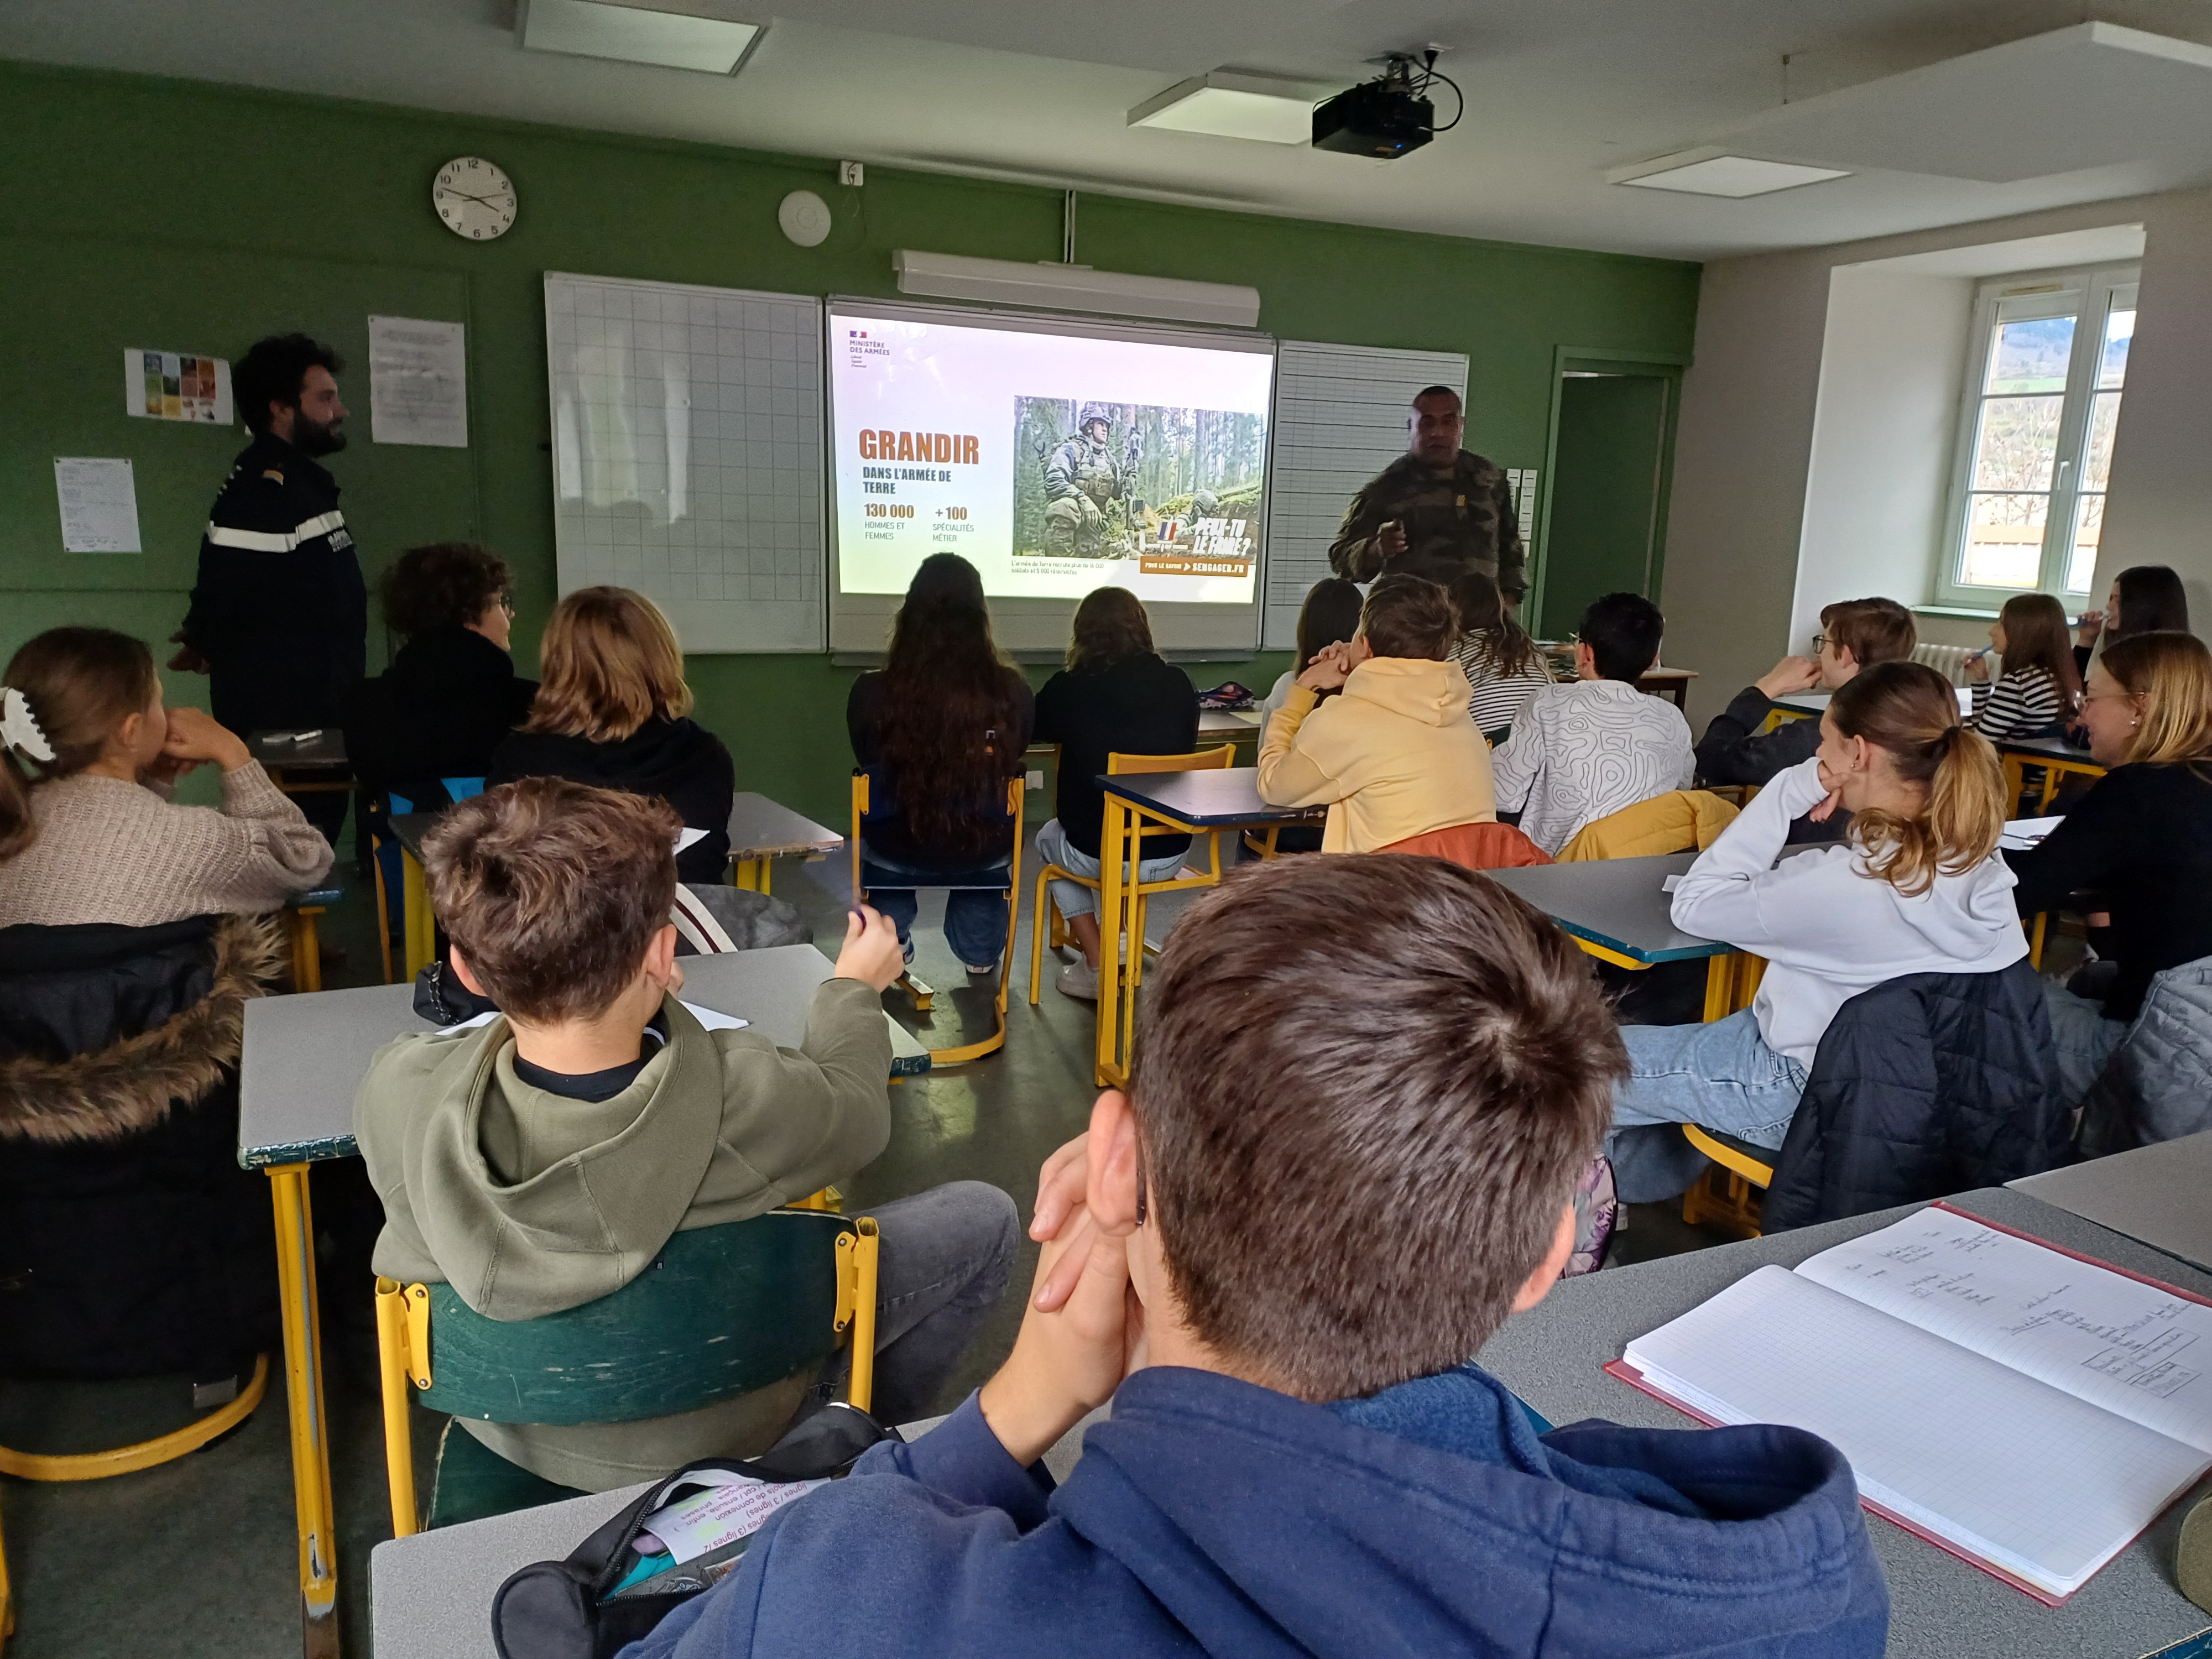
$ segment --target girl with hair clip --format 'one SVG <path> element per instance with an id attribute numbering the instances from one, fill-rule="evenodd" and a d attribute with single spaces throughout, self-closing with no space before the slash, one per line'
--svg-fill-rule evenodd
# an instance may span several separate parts
<path id="1" fill-rule="evenodd" d="M 995 866 L 1012 851 L 1012 823 L 1005 805 L 1007 780 L 1020 774 L 1035 720 L 1035 699 L 1022 673 L 998 650 L 979 572 L 958 555 L 940 552 L 922 560 L 893 621 L 884 668 L 860 675 L 848 698 L 847 726 L 855 759 L 863 769 L 879 769 L 892 799 L 873 798 L 865 834 L 869 862 L 921 878 Z M 998 890 L 960 889 L 949 891 L 945 927 L 948 941 L 971 975 L 993 973 L 1006 942 L 1006 898 Z M 872 902 L 895 923 L 909 963 L 918 901 L 914 889 L 872 889 Z"/>
<path id="2" fill-rule="evenodd" d="M 1929 666 L 1891 661 L 1861 671 L 1836 692 L 1823 718 L 1816 756 L 1777 775 L 1682 878 L 1671 907 L 1676 927 L 1765 957 L 1770 963 L 1752 1008 L 1707 1024 L 1623 1027 L 1632 1068 L 1614 1095 L 1614 1134 L 1632 1126 L 1692 1121 L 1770 1149 L 1781 1147 L 1822 1036 L 1839 1006 L 1862 991 L 1909 974 L 2000 972 L 2027 953 L 2013 897 L 2014 874 L 1996 852 L 2003 822 L 2002 768 L 1989 741 L 1960 723 L 1954 687 Z M 1852 814 L 1846 841 L 1777 860 L 1795 817 L 1825 818 L 1841 809 Z M 1650 1190 L 1652 1168 L 1620 1170 L 1620 1199 L 1648 1202 L 1681 1189 Z"/>
<path id="3" fill-rule="evenodd" d="M 38 635 L 17 651 L 0 680 L 0 925 L 154 927 L 210 914 L 269 912 L 324 878 L 333 861 L 331 846 L 252 759 L 243 741 L 199 709 L 166 708 L 150 651 L 142 641 L 106 629 L 64 626 Z M 221 769 L 222 808 L 174 805 L 169 798 L 178 781 L 204 763 Z"/>
<path id="4" fill-rule="evenodd" d="M 2019 594 L 2007 601 L 1989 631 L 1992 651 L 2002 659 L 2002 674 L 1991 688 L 1987 651 L 1970 659 L 1966 671 L 1973 686 L 1973 712 L 1965 723 L 1993 741 L 2025 739 L 2051 733 L 2072 719 L 2081 702 L 2081 679 L 2069 640 L 2065 611 L 2059 601 L 2047 594 Z"/>
<path id="5" fill-rule="evenodd" d="M 2109 645 L 2091 669 L 2081 715 L 2094 759 L 2108 769 L 2050 835 L 2033 848 L 2004 854 L 2018 881 L 2015 908 L 2023 917 L 2066 905 L 2075 893 L 2094 892 L 2110 925 L 2091 930 L 2099 960 L 2065 988 L 2045 987 L 2067 1084 L 2084 1091 L 2136 1016 L 2156 973 L 2212 955 L 2212 649 L 2186 633 L 2154 631 Z"/>
<path id="6" fill-rule="evenodd" d="M 1297 647 L 1293 665 L 1280 676 L 1258 708 L 1262 724 L 1287 702 L 1292 689 L 1317 655 L 1332 645 L 1348 643 L 1358 630 L 1363 599 L 1359 588 L 1350 580 L 1330 576 L 1314 584 L 1303 600 L 1296 629 Z"/>
<path id="7" fill-rule="evenodd" d="M 677 855 L 679 881 L 712 885 L 728 879 L 728 827 L 735 790 L 734 764 L 721 739 L 689 717 L 694 699 L 686 682 L 681 647 L 670 623 L 649 598 L 626 588 L 599 586 L 574 591 L 556 605 L 540 642 L 540 684 L 526 720 L 493 750 L 487 787 L 528 776 L 548 776 L 664 799 L 700 837 Z"/>
<path id="8" fill-rule="evenodd" d="M 1506 605 L 1493 578 L 1480 571 L 1468 570 L 1455 578 L 1449 591 L 1462 632 L 1453 654 L 1472 686 L 1470 711 L 1477 728 L 1494 744 L 1500 742 L 1536 694 L 1553 683 L 1535 641 L 1524 631 Z"/>

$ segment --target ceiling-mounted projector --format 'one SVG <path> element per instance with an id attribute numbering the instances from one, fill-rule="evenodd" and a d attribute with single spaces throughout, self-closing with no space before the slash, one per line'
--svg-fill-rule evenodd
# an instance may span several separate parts
<path id="1" fill-rule="evenodd" d="M 1395 159 L 1427 144 L 1437 133 L 1457 125 L 1464 112 L 1464 100 L 1456 84 L 1433 70 L 1437 51 L 1430 48 L 1418 59 L 1410 54 L 1391 54 L 1381 76 L 1348 89 L 1314 106 L 1311 144 L 1319 149 L 1387 160 Z M 1460 107 L 1446 127 L 1437 128 L 1429 88 L 1439 80 L 1460 97 Z"/>

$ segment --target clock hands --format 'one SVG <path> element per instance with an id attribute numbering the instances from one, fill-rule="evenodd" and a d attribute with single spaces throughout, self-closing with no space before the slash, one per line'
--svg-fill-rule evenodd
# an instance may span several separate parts
<path id="1" fill-rule="evenodd" d="M 495 199 L 491 197 L 473 195 L 458 191 L 450 186 L 441 186 L 443 193 L 460 198 L 462 199 L 489 206 L 495 205 Z"/>

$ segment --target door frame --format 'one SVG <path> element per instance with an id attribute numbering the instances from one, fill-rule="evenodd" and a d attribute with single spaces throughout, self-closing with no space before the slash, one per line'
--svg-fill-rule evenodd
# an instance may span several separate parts
<path id="1" fill-rule="evenodd" d="M 1686 354 L 1554 345 L 1543 469 L 1540 475 L 1535 549 L 1522 611 L 1529 616 L 1542 617 L 1550 549 L 1549 531 L 1556 479 L 1557 453 L 1565 379 L 1569 372 L 1618 373 L 1630 377 L 1656 378 L 1666 383 L 1645 584 L 1648 595 L 1662 583 L 1666 537 L 1683 375 L 1692 361 Z"/>

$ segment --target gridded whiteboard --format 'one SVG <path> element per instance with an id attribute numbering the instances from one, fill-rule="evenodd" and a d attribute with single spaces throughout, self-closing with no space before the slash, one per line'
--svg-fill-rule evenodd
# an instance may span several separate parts
<path id="1" fill-rule="evenodd" d="M 1352 495 L 1407 447 L 1407 422 L 1413 394 L 1429 385 L 1447 385 L 1464 394 L 1469 364 L 1464 355 L 1284 341 L 1279 344 L 1273 453 L 1269 476 L 1268 544 L 1261 642 L 1265 649 L 1295 649 L 1297 611 L 1309 587 L 1330 574 L 1328 554 Z"/>
<path id="2" fill-rule="evenodd" d="M 687 652 L 818 652 L 825 647 L 821 301 L 812 297 L 546 273 L 544 282 L 553 438 L 557 566 L 561 592 L 602 583 L 633 587 L 653 597 L 668 614 Z"/>

